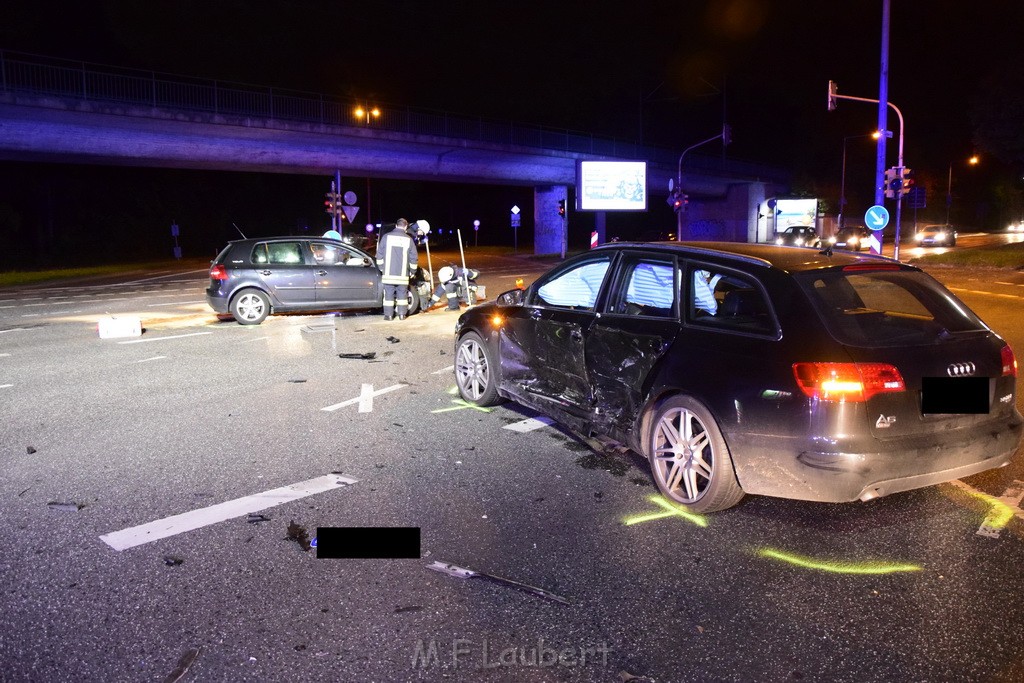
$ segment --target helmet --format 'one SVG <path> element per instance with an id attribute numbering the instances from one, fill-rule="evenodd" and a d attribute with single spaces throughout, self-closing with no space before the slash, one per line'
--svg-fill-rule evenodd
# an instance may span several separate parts
<path id="1" fill-rule="evenodd" d="M 438 272 L 438 276 L 441 282 L 448 282 L 454 278 L 454 269 L 449 266 L 443 266 Z"/>

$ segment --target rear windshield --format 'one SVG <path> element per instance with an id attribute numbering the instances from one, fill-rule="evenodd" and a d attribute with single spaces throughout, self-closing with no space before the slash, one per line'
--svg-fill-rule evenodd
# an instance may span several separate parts
<path id="1" fill-rule="evenodd" d="M 809 296 L 833 337 L 842 343 L 854 346 L 875 347 L 939 343 L 955 336 L 987 333 L 987 328 L 979 318 L 939 283 L 923 272 L 899 270 L 836 270 L 796 274 L 796 279 Z"/>

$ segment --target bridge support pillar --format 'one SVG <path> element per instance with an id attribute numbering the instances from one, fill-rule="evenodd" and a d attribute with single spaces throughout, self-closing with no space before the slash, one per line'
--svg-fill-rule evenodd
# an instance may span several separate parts
<path id="1" fill-rule="evenodd" d="M 559 254 L 564 258 L 567 247 L 567 239 L 569 214 L 567 186 L 542 186 L 534 188 L 534 254 Z M 559 214 L 559 201 L 565 202 L 566 211 L 564 216 Z"/>

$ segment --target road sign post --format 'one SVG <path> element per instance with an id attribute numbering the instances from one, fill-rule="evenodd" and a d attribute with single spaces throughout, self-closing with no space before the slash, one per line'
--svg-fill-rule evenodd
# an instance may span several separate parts
<path id="1" fill-rule="evenodd" d="M 889 212 L 883 205 L 874 205 L 867 210 L 865 214 L 865 223 L 868 228 L 872 230 L 872 234 L 869 238 L 869 246 L 873 254 L 881 254 L 882 248 L 882 231 L 889 222 Z"/>

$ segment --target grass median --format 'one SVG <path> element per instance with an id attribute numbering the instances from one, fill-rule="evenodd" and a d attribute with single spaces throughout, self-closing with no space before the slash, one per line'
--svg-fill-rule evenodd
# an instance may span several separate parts
<path id="1" fill-rule="evenodd" d="M 959 249 L 950 249 L 940 254 L 928 254 L 912 259 L 912 263 L 919 266 L 942 265 L 969 267 L 992 267 L 999 268 L 1024 269 L 1024 243 L 1014 243 L 1000 246 Z"/>

